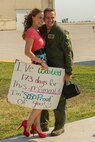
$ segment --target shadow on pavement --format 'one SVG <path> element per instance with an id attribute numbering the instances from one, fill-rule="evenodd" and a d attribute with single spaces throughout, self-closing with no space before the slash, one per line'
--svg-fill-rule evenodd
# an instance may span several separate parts
<path id="1" fill-rule="evenodd" d="M 0 141 L 1 142 L 43 142 L 41 141 L 45 142 L 48 141 L 49 137 L 51 137 L 50 134 L 49 132 L 48 134 L 47 141 L 46 138 L 40 139 L 42 138 L 37 137 L 39 136 L 35 134 L 34 136 L 34 138 L 31 134 L 30 137 L 26 137 L 22 135 L 20 136 L 15 137 L 3 140 Z M 50 138 L 50 139 L 51 139 L 52 138 Z"/>
<path id="2" fill-rule="evenodd" d="M 12 138 L 8 139 L 7 139 L 0 141 L 1 142 L 32 142 L 30 141 L 34 142 L 37 142 L 37 140 L 33 140 L 32 137 L 30 137 L 19 136 L 17 137 Z"/>

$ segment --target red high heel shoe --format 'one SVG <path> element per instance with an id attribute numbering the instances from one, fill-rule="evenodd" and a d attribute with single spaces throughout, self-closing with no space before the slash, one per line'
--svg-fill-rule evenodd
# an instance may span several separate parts
<path id="1" fill-rule="evenodd" d="M 47 137 L 47 134 L 42 132 L 38 132 L 38 131 L 35 126 L 34 123 L 31 128 L 33 133 L 33 137 L 36 131 L 37 132 L 40 138 L 44 138 Z"/>
<path id="2" fill-rule="evenodd" d="M 27 137 L 31 136 L 30 135 L 30 133 L 26 131 L 27 125 L 27 120 L 24 120 L 18 129 L 20 129 L 22 126 L 24 129 L 23 135 L 25 135 Z"/>

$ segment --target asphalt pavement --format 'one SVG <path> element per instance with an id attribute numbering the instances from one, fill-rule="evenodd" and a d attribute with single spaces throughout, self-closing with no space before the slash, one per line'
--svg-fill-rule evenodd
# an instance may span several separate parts
<path id="1" fill-rule="evenodd" d="M 69 29 L 69 30 L 71 34 L 70 37 L 71 35 L 72 46 L 74 54 L 74 63 L 80 64 L 83 65 L 90 65 L 95 66 L 95 33 L 91 33 L 93 32 L 90 30 L 89 31 L 87 26 L 84 26 L 87 28 L 83 30 L 81 26 L 76 29 L 76 26 L 73 27 Z M 0 31 L 0 61 L 15 61 L 15 59 L 18 59 L 26 62 L 28 61 L 29 63 L 30 59 L 25 56 L 24 51 L 25 42 L 24 41 L 22 38 L 22 32 L 20 31 Z M 73 28 L 75 29 L 72 29 Z"/>

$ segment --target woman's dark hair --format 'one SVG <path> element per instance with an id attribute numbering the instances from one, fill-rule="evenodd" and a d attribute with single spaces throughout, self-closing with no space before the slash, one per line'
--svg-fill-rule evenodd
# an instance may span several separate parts
<path id="1" fill-rule="evenodd" d="M 25 19 L 23 25 L 24 23 L 24 32 L 28 30 L 27 29 L 31 27 L 33 23 L 32 18 L 33 15 L 34 17 L 41 12 L 43 12 L 39 9 L 36 8 L 32 10 L 29 14 L 25 16 Z"/>

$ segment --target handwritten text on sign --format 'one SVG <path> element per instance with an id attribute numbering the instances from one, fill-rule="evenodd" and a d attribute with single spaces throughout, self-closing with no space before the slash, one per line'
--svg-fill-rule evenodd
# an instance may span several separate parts
<path id="1" fill-rule="evenodd" d="M 57 107 L 60 96 L 62 91 L 63 83 L 63 78 L 65 73 L 64 69 L 59 68 L 55 68 L 49 67 L 48 70 L 45 70 L 41 69 L 41 66 L 27 63 L 17 60 L 16 60 L 11 83 L 8 96 L 8 101 L 14 104 L 22 105 L 23 106 L 32 108 L 45 109 L 54 109 Z"/>

